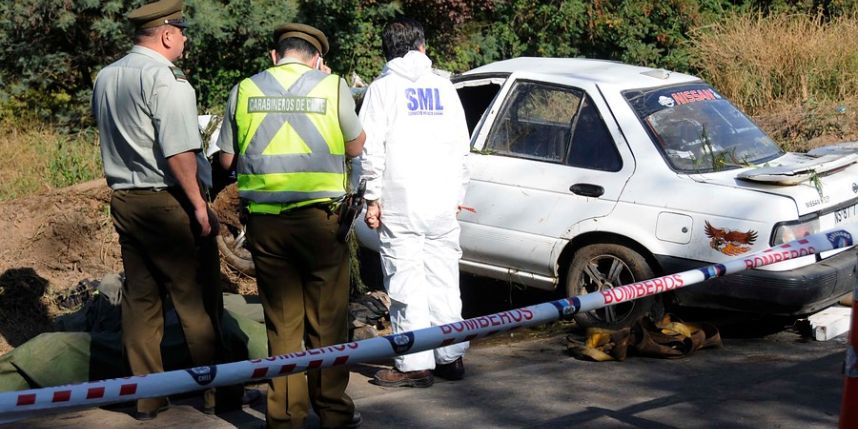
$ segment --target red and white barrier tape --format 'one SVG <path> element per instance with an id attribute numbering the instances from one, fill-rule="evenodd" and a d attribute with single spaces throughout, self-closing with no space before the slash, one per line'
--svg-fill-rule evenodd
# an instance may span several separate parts
<path id="1" fill-rule="evenodd" d="M 219 386 L 231 385 L 303 372 L 307 370 L 372 361 L 441 347 L 523 327 L 538 325 L 580 312 L 586 312 L 623 302 L 673 290 L 717 277 L 825 251 L 853 246 L 858 235 L 858 224 L 849 224 L 829 231 L 816 234 L 723 263 L 621 286 L 612 289 L 473 318 L 458 322 L 392 335 L 259 359 L 137 376 L 69 385 L 0 393 L 0 424 L 31 417 L 38 411 L 54 412 L 69 408 L 92 407 L 144 398 L 166 396 Z"/>

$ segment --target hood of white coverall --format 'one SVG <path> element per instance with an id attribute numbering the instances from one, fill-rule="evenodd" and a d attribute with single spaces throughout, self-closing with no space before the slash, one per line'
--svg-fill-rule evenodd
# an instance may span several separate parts
<path id="1" fill-rule="evenodd" d="M 383 207 L 382 220 L 418 224 L 443 219 L 455 219 L 456 205 L 461 204 L 468 179 L 466 157 L 470 150 L 468 130 L 460 100 L 450 81 L 434 73 L 431 60 L 423 53 L 412 51 L 402 57 L 394 59 L 387 63 L 380 77 L 371 84 L 364 99 L 360 114 L 367 136 L 361 163 L 361 178 L 367 180 L 366 198 L 370 200 L 380 199 Z"/>

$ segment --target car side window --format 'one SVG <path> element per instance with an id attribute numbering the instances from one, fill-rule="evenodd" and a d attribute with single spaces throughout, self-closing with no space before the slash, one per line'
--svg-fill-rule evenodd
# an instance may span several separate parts
<path id="1" fill-rule="evenodd" d="M 597 108 L 587 94 L 582 102 L 581 110 L 574 122 L 574 130 L 570 152 L 566 163 L 571 166 L 608 171 L 619 171 L 622 167 L 622 160 L 614 141 Z"/>
<path id="2" fill-rule="evenodd" d="M 559 163 L 564 163 L 569 150 L 573 120 L 580 106 L 583 92 L 569 88 L 524 81 L 515 83 L 501 112 L 496 120 L 487 142 L 486 149 L 491 153 Z"/>

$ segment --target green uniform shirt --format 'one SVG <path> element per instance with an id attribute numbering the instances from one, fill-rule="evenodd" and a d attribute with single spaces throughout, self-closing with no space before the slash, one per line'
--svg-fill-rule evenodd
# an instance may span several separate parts
<path id="1" fill-rule="evenodd" d="M 109 186 L 114 189 L 143 188 L 156 188 L 179 185 L 168 169 L 166 158 L 187 151 L 198 151 L 198 177 L 204 186 L 211 187 L 211 168 L 201 151 L 202 147 L 198 124 L 195 92 L 182 71 L 157 52 L 141 46 L 134 46 L 126 56 L 102 69 L 97 76 L 93 92 L 92 110 L 100 132 L 101 151 L 105 174 Z"/>

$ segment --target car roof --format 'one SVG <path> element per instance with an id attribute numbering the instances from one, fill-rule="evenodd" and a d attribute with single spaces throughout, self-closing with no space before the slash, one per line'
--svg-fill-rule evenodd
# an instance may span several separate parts
<path id="1" fill-rule="evenodd" d="M 568 77 L 590 81 L 594 83 L 611 84 L 620 86 L 624 88 L 637 88 L 668 85 L 700 80 L 697 77 L 667 70 L 631 65 L 613 61 L 578 58 L 554 58 L 521 57 L 513 59 L 495 62 L 475 68 L 458 76 L 462 78 L 473 75 L 496 74 L 507 74 L 515 72 L 524 72 L 549 76 Z"/>

